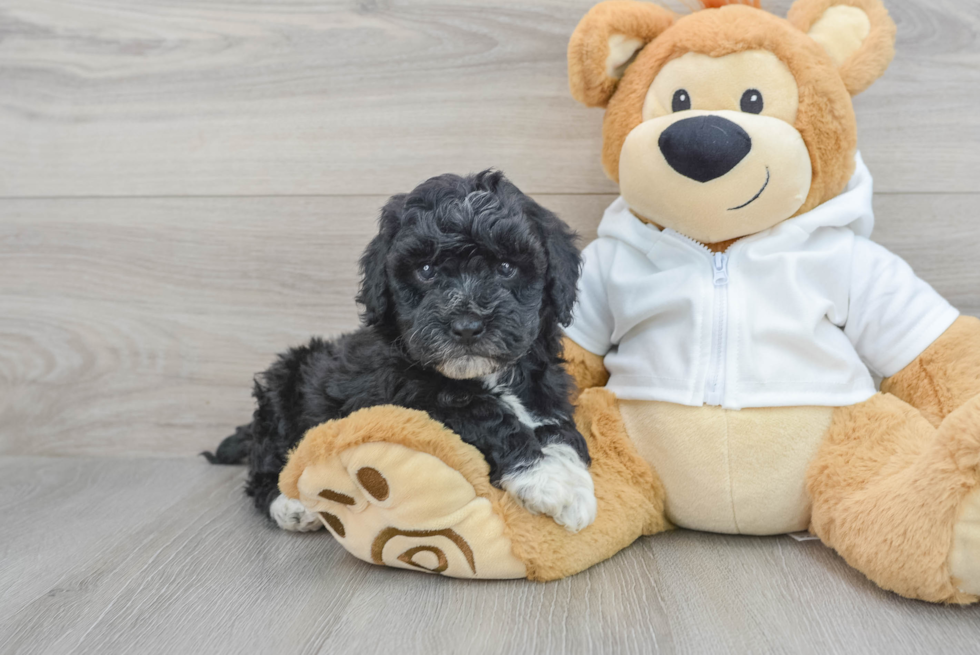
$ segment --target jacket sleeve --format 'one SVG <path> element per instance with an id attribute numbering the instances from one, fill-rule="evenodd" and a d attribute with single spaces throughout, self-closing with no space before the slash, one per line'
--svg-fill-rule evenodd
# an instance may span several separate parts
<path id="1" fill-rule="evenodd" d="M 948 329 L 960 314 L 927 283 L 916 276 L 909 265 L 902 259 L 881 246 L 863 237 L 854 237 L 847 318 L 844 330 L 859 354 L 875 373 L 883 377 L 895 375 L 917 357 Z"/>
<path id="2" fill-rule="evenodd" d="M 614 327 L 614 319 L 610 309 L 605 285 L 606 273 L 605 266 L 610 259 L 614 245 L 602 239 L 596 239 L 583 250 L 583 271 L 578 283 L 577 299 L 572 322 L 565 330 L 566 335 L 579 346 L 597 355 L 604 356 L 612 347 L 611 339 Z"/>

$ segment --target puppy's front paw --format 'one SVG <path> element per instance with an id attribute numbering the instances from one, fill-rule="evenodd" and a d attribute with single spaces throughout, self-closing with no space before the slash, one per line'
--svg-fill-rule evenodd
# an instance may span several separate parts
<path id="1" fill-rule="evenodd" d="M 519 501 L 528 511 L 552 516 L 556 522 L 571 532 L 578 532 L 594 522 L 597 508 L 593 481 L 587 467 L 571 447 L 563 444 L 551 444 L 543 448 L 544 457 L 528 468 L 503 476 L 501 486 Z"/>
<path id="2" fill-rule="evenodd" d="M 283 530 L 297 532 L 308 532 L 320 529 L 322 525 L 316 514 L 307 510 L 299 500 L 288 498 L 281 494 L 270 504 L 270 516 Z"/>

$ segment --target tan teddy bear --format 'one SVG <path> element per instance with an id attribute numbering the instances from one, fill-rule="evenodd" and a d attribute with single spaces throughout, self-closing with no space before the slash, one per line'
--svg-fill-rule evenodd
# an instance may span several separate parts
<path id="1" fill-rule="evenodd" d="M 937 602 L 975 602 L 980 588 L 980 320 L 960 316 L 900 259 L 872 242 L 871 177 L 856 150 L 856 124 L 850 98 L 881 76 L 892 57 L 895 27 L 879 0 L 796 0 L 786 20 L 744 4 L 705 9 L 680 18 L 658 5 L 630 0 L 610 0 L 593 7 L 575 30 L 568 51 L 571 92 L 584 105 L 605 107 L 603 165 L 622 192 L 599 223 L 598 239 L 587 247 L 575 319 L 566 332 L 565 356 L 580 388 L 576 419 L 590 446 L 598 507 L 596 523 L 572 535 L 545 517 L 531 515 L 490 483 L 480 454 L 422 413 L 391 407 L 371 408 L 312 430 L 293 454 L 279 481 L 283 492 L 318 512 L 345 549 L 367 561 L 464 577 L 526 577 L 543 581 L 575 573 L 613 554 L 640 536 L 676 526 L 719 533 L 772 534 L 809 529 L 877 584 L 906 596 Z"/>

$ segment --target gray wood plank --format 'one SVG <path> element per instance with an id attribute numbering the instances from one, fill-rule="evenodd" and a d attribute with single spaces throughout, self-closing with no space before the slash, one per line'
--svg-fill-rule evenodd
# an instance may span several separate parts
<path id="1" fill-rule="evenodd" d="M 0 457 L 0 585 L 0 651 L 7 653 L 338 653 L 488 653 L 511 652 L 560 653 L 868 653 L 975 652 L 980 635 L 980 608 L 944 607 L 909 601 L 880 590 L 817 542 L 797 543 L 786 537 L 754 538 L 680 532 L 647 538 L 585 573 L 554 583 L 459 581 L 367 565 L 349 556 L 325 533 L 298 535 L 280 532 L 255 514 L 241 494 L 242 469 L 186 460 L 120 460 Z"/>
<path id="2" fill-rule="evenodd" d="M 253 0 L 5 0 L 0 17 L 0 196 L 392 194 L 436 173 L 500 167 L 528 190 L 539 193 L 612 193 L 599 165 L 601 111 L 578 107 L 567 91 L 565 53 L 568 36 L 593 0 L 484 0 L 356 2 L 350 0 L 262 2 Z M 885 78 L 857 99 L 862 148 L 883 192 L 978 192 L 974 171 L 980 166 L 980 39 L 980 0 L 901 0 L 888 3 L 899 27 L 898 56 Z M 771 0 L 765 6 L 782 15 L 790 1 Z"/>
<path id="3" fill-rule="evenodd" d="M 140 452 L 186 454 L 213 447 L 225 433 L 251 416 L 250 379 L 287 346 L 306 341 L 313 334 L 336 334 L 356 327 L 357 258 L 373 233 L 382 197 L 353 198 L 3 201 L 0 213 L 0 452 L 64 455 Z M 600 214 L 606 198 L 564 199 L 560 204 L 588 210 L 590 220 Z"/>
<path id="4" fill-rule="evenodd" d="M 191 454 L 210 447 L 251 415 L 250 382 L 253 374 L 269 365 L 275 353 L 317 334 L 336 334 L 356 326 L 356 259 L 374 231 L 375 217 L 384 197 L 327 198 L 0 200 L 0 453 L 58 455 Z M 980 230 L 975 218 L 978 195 L 877 195 L 878 240 L 909 260 L 917 272 L 966 313 L 980 314 L 980 270 L 973 263 Z M 538 196 L 591 240 L 603 209 L 613 196 Z"/>

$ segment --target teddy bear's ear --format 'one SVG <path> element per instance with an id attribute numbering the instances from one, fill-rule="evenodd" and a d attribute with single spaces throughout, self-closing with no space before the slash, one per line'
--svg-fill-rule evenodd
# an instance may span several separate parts
<path id="1" fill-rule="evenodd" d="M 836 65 L 848 91 L 854 96 L 864 90 L 883 74 L 893 57 L 896 27 L 880 0 L 797 0 L 790 9 L 787 18 L 793 25 L 805 32 L 826 50 Z"/>
<path id="2" fill-rule="evenodd" d="M 613 93 L 619 80 L 640 49 L 655 38 L 673 23 L 674 15 L 669 10 L 654 4 L 632 0 L 607 0 L 596 5 L 583 17 L 572 35 L 568 49 L 568 64 L 570 89 L 574 98 L 587 106 L 604 107 Z"/>

